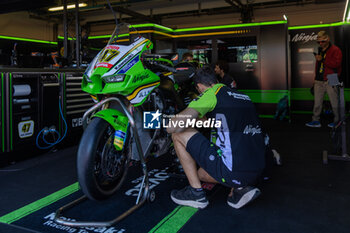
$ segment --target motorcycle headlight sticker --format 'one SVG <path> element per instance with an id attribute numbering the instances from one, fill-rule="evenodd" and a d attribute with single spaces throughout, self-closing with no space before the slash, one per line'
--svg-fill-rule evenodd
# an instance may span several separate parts
<path id="1" fill-rule="evenodd" d="M 124 81 L 125 75 L 126 74 L 117 74 L 117 75 L 105 77 L 102 79 L 107 83 L 113 83 L 120 82 Z"/>

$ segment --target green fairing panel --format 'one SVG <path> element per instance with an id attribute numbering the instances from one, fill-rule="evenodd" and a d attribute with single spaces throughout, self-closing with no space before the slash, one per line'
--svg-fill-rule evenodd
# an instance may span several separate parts
<path id="1" fill-rule="evenodd" d="M 93 117 L 98 117 L 103 119 L 109 123 L 115 130 L 120 130 L 126 133 L 128 124 L 128 119 L 126 115 L 115 109 L 105 109 L 96 113 Z"/>
<path id="2" fill-rule="evenodd" d="M 110 70 L 104 67 L 98 67 L 94 69 L 93 74 L 89 78 L 92 82 L 87 82 L 86 78 L 83 79 L 82 84 L 82 90 L 92 95 L 103 94 L 119 94 L 125 96 L 130 100 L 133 105 L 138 106 L 142 104 L 145 100 L 151 91 L 157 86 L 159 86 L 155 83 L 160 81 L 159 76 L 147 69 L 145 69 L 141 61 L 141 54 L 147 50 L 152 49 L 153 45 L 148 39 L 142 46 L 141 51 L 137 55 L 139 59 L 125 74 L 125 79 L 121 82 L 107 83 L 103 80 L 102 76 Z M 134 59 L 131 59 L 128 63 L 124 65 L 121 69 L 129 64 Z M 150 84 L 154 84 L 150 86 Z"/>
<path id="3" fill-rule="evenodd" d="M 159 76 L 158 76 L 151 71 L 149 70 L 144 69 L 142 64 L 139 60 L 138 64 L 134 65 L 126 74 L 126 76 L 124 82 L 116 83 L 110 83 L 106 84 L 104 88 L 102 93 L 105 94 L 111 94 L 109 93 L 120 94 L 126 96 L 130 95 L 138 88 L 145 85 L 156 82 L 160 80 Z M 121 90 L 117 92 L 116 91 L 116 90 Z"/>

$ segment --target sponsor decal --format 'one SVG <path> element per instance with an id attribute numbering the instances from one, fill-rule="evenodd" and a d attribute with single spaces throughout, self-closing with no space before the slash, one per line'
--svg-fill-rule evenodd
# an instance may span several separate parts
<path id="1" fill-rule="evenodd" d="M 184 70 L 188 70 L 190 68 L 186 67 L 178 67 L 180 68 L 176 68 L 176 70 L 180 70 L 180 71 Z"/>
<path id="2" fill-rule="evenodd" d="M 129 59 L 131 59 L 141 51 L 143 47 L 141 46 L 139 47 L 134 50 L 122 60 L 122 62 L 115 66 L 114 70 L 118 70 L 122 67 L 127 63 L 131 60 Z"/>
<path id="3" fill-rule="evenodd" d="M 237 99 L 246 100 L 250 101 L 251 99 L 250 100 L 249 96 L 242 94 L 236 93 L 229 91 L 227 91 L 227 93 L 228 95 L 233 97 Z"/>
<path id="4" fill-rule="evenodd" d="M 115 65 L 114 69 L 112 69 L 107 73 L 103 75 L 106 76 L 113 75 L 116 71 L 120 69 L 126 64 L 134 57 L 140 52 L 142 51 L 143 47 L 142 45 L 148 40 L 144 40 L 146 41 L 141 41 L 138 45 L 136 42 L 128 46 L 121 46 L 120 50 L 121 56 L 118 60 L 113 62 L 113 64 L 117 64 L 118 65 Z M 120 62 L 119 64 L 116 63 Z"/>
<path id="5" fill-rule="evenodd" d="M 23 121 L 18 124 L 18 130 L 19 136 L 20 138 L 24 138 L 31 137 L 33 135 L 34 131 L 34 121 L 30 120 L 26 121 Z"/>
<path id="6" fill-rule="evenodd" d="M 82 126 L 83 124 L 83 120 L 82 122 L 83 118 L 81 116 L 80 118 L 76 118 L 72 119 L 72 126 L 73 128 Z M 87 120 L 87 124 L 88 123 L 92 120 L 88 118 Z"/>
<path id="7" fill-rule="evenodd" d="M 82 118 L 76 118 L 72 119 L 72 126 L 73 128 L 76 127 L 82 126 L 83 124 L 82 119 L 84 118 L 80 117 Z"/>
<path id="8" fill-rule="evenodd" d="M 133 57 L 137 54 L 131 53 L 133 54 L 130 54 L 120 63 L 115 67 L 115 70 L 117 70 L 122 67 L 127 63 L 131 60 L 129 59 L 133 59 L 131 58 Z"/>
<path id="9" fill-rule="evenodd" d="M 217 128 L 217 134 L 215 139 L 215 135 L 210 135 L 212 136 L 211 140 L 216 142 L 214 143 L 219 147 L 221 151 L 221 155 L 220 157 L 227 168 L 231 171 L 232 171 L 232 153 L 229 129 L 227 120 L 224 114 L 218 113 L 216 115 L 216 119 L 221 122 L 222 122 L 221 126 Z"/>
<path id="10" fill-rule="evenodd" d="M 122 68 L 118 73 L 118 74 L 122 73 L 123 74 L 125 73 L 139 61 L 139 56 L 136 56 L 136 57 Z"/>
<path id="11" fill-rule="evenodd" d="M 113 65 L 109 63 L 102 62 L 97 64 L 96 64 L 95 68 L 101 67 L 105 68 L 109 68 L 113 67 Z"/>
<path id="12" fill-rule="evenodd" d="M 243 133 L 244 134 L 252 134 L 253 137 L 256 134 L 261 134 L 262 132 L 261 128 L 259 127 L 261 126 L 257 126 L 253 127 L 252 125 L 247 125 L 244 130 Z"/>
<path id="13" fill-rule="evenodd" d="M 119 54 L 120 54 L 120 51 L 112 49 L 108 49 L 108 46 L 100 55 L 98 61 L 99 62 L 109 62 Z"/>
<path id="14" fill-rule="evenodd" d="M 116 130 L 115 132 L 114 141 L 114 145 L 121 150 L 123 148 L 124 142 L 126 135 L 126 133 L 120 130 Z"/>
<path id="15" fill-rule="evenodd" d="M 298 42 L 306 43 L 310 41 L 316 41 L 317 39 L 317 34 L 314 32 L 313 32 L 310 34 L 303 33 L 297 34 L 293 37 L 291 41 L 295 43 Z"/>
<path id="16" fill-rule="evenodd" d="M 122 233 L 126 232 L 126 229 L 118 229 L 114 227 L 90 227 L 74 228 L 69 226 L 65 226 L 54 222 L 55 213 L 54 212 L 42 218 L 46 221 L 43 224 L 44 226 L 54 228 L 63 231 L 71 233 Z M 62 217 L 62 219 L 72 221 L 77 221 L 74 219 Z"/>
<path id="17" fill-rule="evenodd" d="M 110 45 L 106 47 L 106 49 L 117 50 L 121 49 L 120 48 L 119 46 L 114 45 Z"/>
<path id="18" fill-rule="evenodd" d="M 167 172 L 165 171 L 169 168 L 167 167 L 162 170 L 156 169 L 151 170 L 149 173 L 149 189 L 152 189 L 159 185 L 162 181 L 163 182 L 170 177 L 169 176 Z M 141 184 L 142 184 L 143 176 L 141 176 L 131 181 L 131 183 L 136 184 L 134 187 L 126 191 L 125 194 L 127 196 L 133 196 L 137 197 Z"/>
<path id="19" fill-rule="evenodd" d="M 145 87 L 141 87 L 140 89 L 136 89 L 136 91 L 134 91 L 134 93 L 128 96 L 127 99 L 129 99 L 132 104 L 136 104 L 141 102 L 155 87 L 158 83 L 154 84 L 151 85 L 153 86 L 148 86 L 147 88 L 147 84 Z"/>

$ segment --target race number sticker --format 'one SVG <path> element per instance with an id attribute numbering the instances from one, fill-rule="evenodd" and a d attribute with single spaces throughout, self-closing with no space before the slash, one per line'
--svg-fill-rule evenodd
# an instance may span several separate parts
<path id="1" fill-rule="evenodd" d="M 110 61 L 120 53 L 119 48 L 121 47 L 115 46 L 109 45 L 111 46 L 107 46 L 103 52 L 102 52 L 100 57 L 98 61 L 99 62 L 104 63 L 108 63 Z"/>
<path id="2" fill-rule="evenodd" d="M 31 137 L 33 135 L 34 131 L 34 121 L 30 120 L 28 121 L 24 121 L 19 123 L 18 126 L 18 130 L 19 136 L 20 138 L 24 138 Z"/>
<path id="3" fill-rule="evenodd" d="M 114 46 L 110 45 L 112 46 L 107 46 L 105 49 L 100 55 L 98 59 L 98 64 L 97 62 L 96 67 L 100 67 L 109 68 L 113 67 L 113 64 L 109 62 L 111 62 L 118 54 L 120 54 L 119 48 L 118 46 Z"/>

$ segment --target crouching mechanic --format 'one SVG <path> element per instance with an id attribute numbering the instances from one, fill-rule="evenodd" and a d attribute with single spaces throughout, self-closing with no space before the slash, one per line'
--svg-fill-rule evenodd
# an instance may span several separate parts
<path id="1" fill-rule="evenodd" d="M 201 94 L 198 99 L 192 101 L 186 109 L 171 119 L 172 121 L 199 120 L 206 116 L 207 120 L 215 118 L 216 122 L 221 120 L 221 127 L 212 128 L 211 139 L 209 140 L 194 128 L 180 128 L 179 125 L 167 128 L 168 133 L 171 133 L 177 155 L 183 168 L 190 185 L 180 190 L 173 190 L 171 193 L 171 198 L 176 204 L 190 206 L 196 208 L 205 208 L 209 203 L 206 197 L 205 191 L 202 189 L 201 182 L 219 183 L 232 188 L 227 200 L 228 205 L 236 209 L 240 208 L 256 198 L 260 194 L 260 190 L 253 186 L 261 174 L 265 166 L 265 147 L 263 135 L 259 123 L 254 105 L 247 96 L 229 88 L 223 84 L 218 84 L 214 72 L 208 69 L 199 69 L 194 77 L 194 82 L 197 89 Z M 198 170 L 196 163 L 200 166 Z"/>

